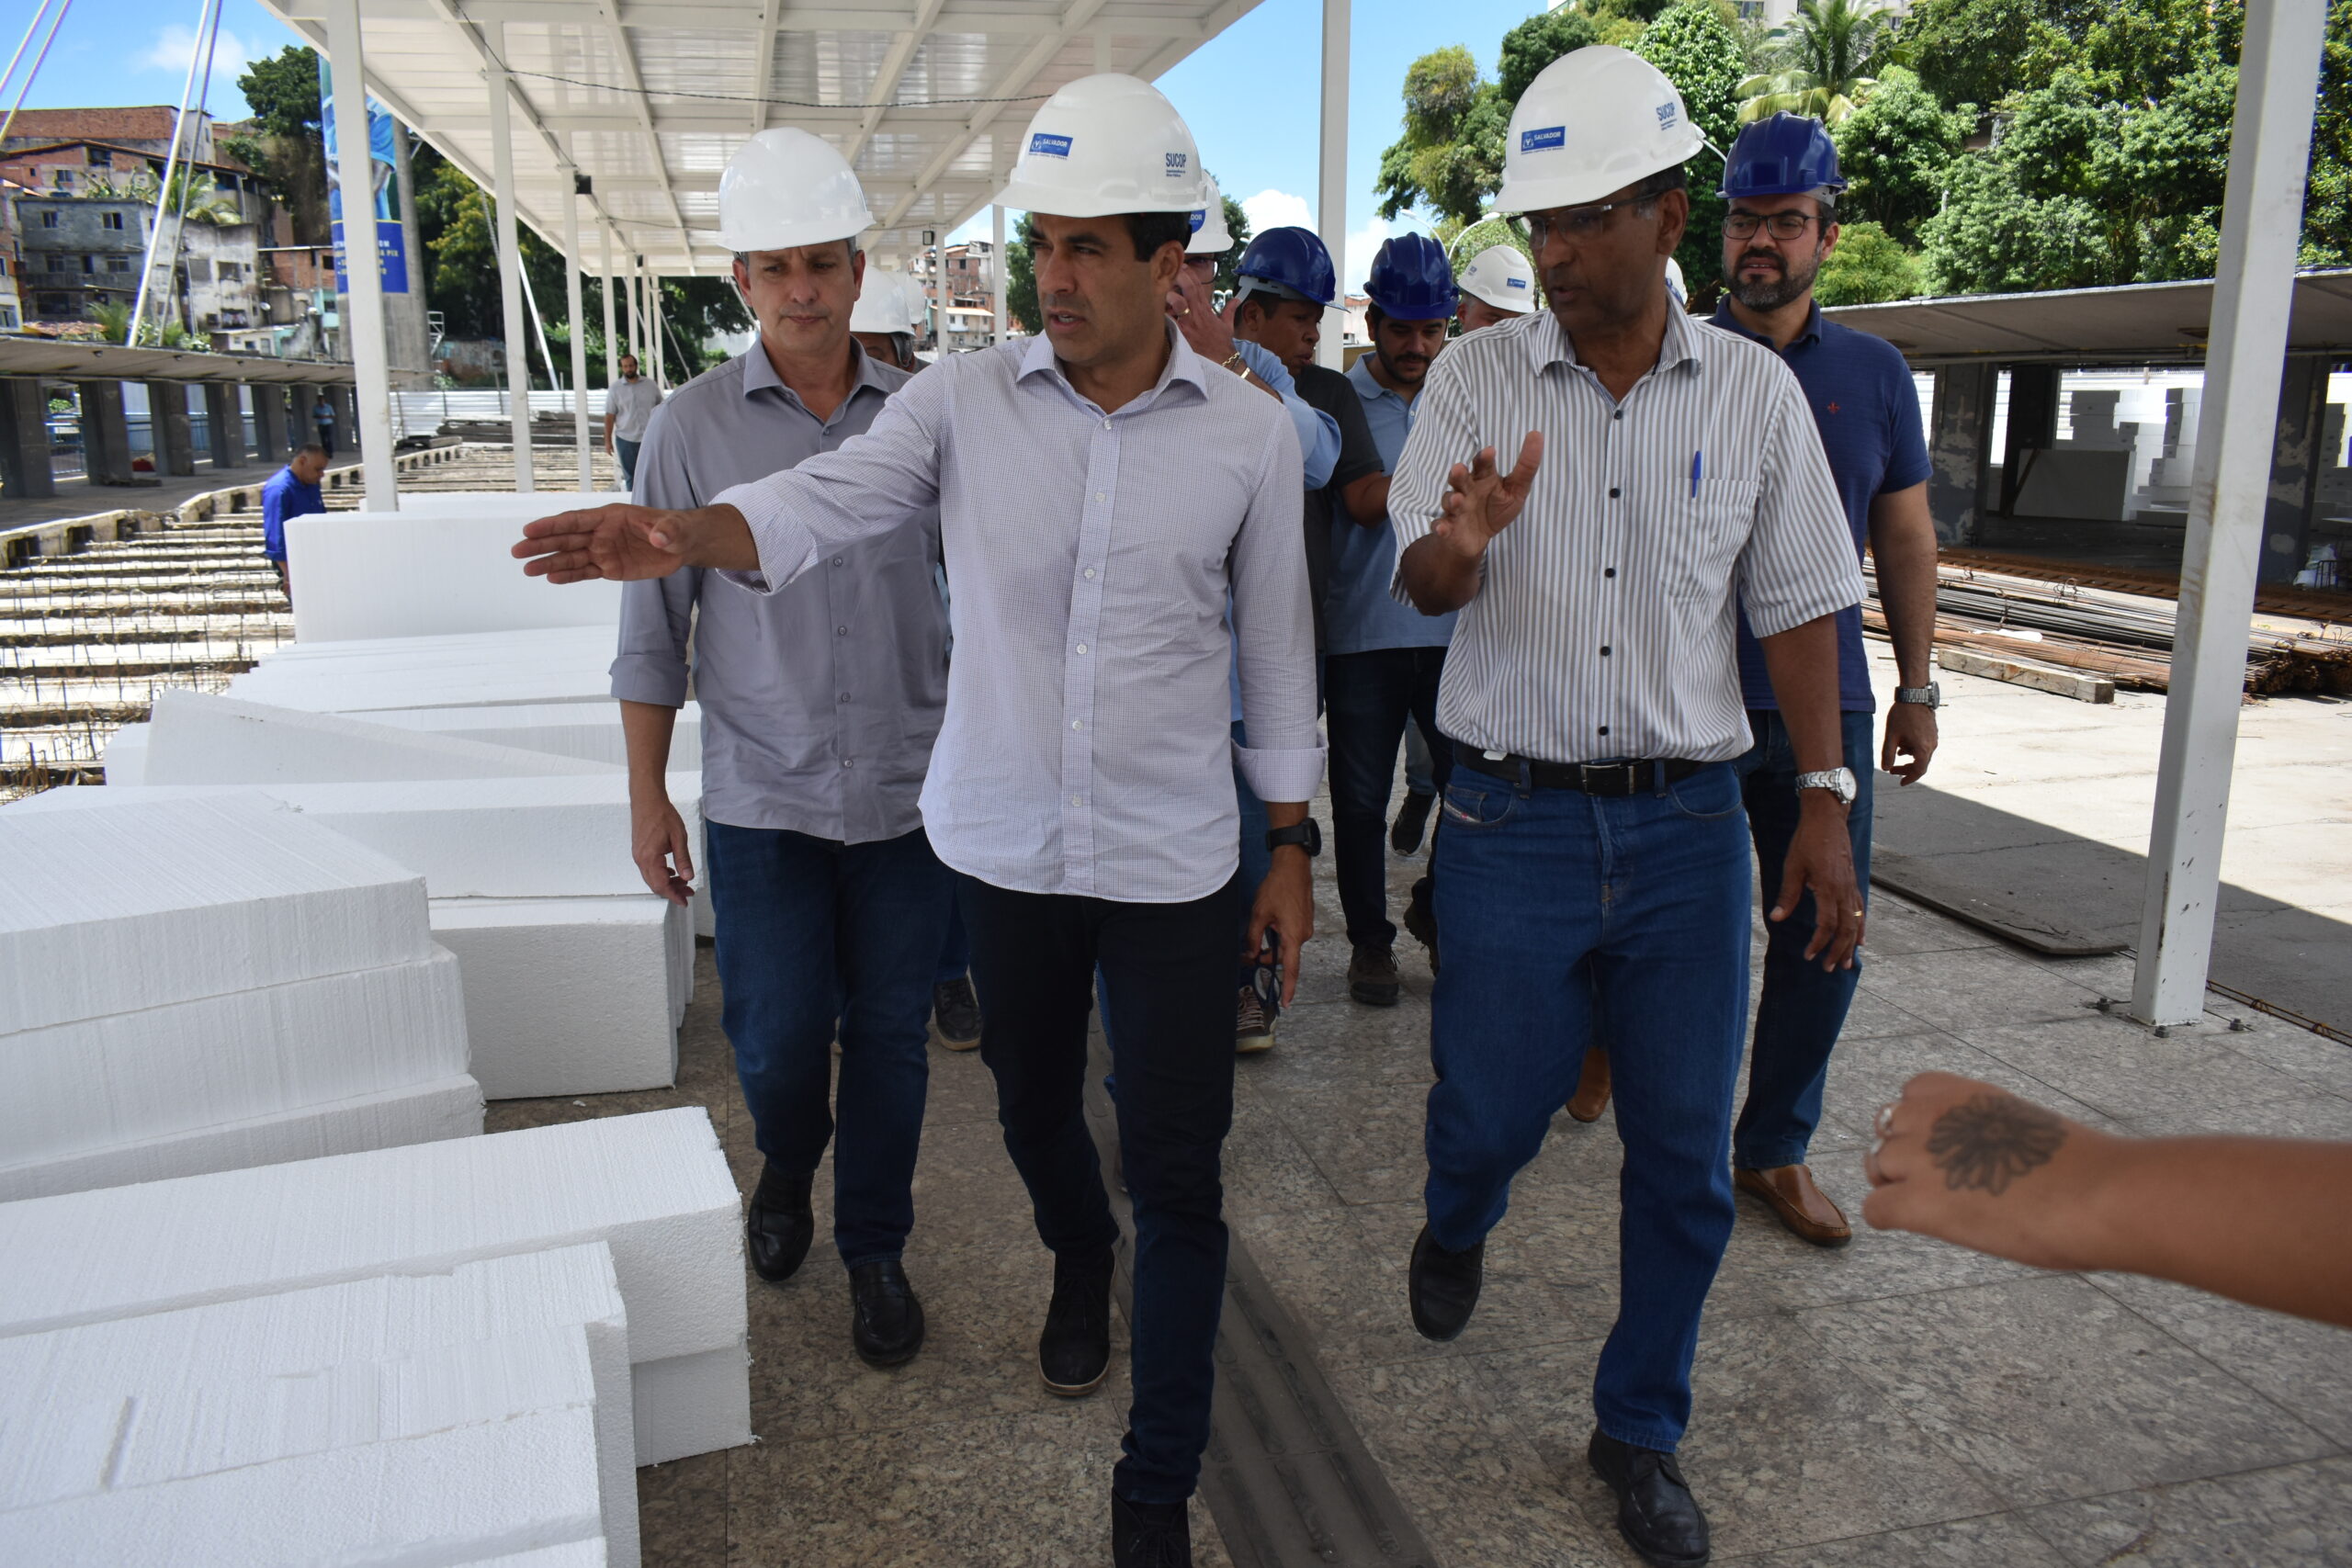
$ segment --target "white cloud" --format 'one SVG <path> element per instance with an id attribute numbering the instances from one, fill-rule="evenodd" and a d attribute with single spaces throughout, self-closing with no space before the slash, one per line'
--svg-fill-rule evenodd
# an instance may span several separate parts
<path id="1" fill-rule="evenodd" d="M 1254 233 L 1261 233 L 1272 228 L 1290 226 L 1314 228 L 1313 209 L 1304 197 L 1269 187 L 1239 202 Z"/>
<path id="2" fill-rule="evenodd" d="M 185 79 L 192 58 L 198 58 L 201 40 L 190 28 L 175 24 L 164 27 L 138 63 L 151 69 L 168 72 Z M 222 104 L 224 88 L 233 100 L 235 80 L 249 68 L 254 56 L 243 40 L 224 28 L 219 33 L 212 51 L 212 103 Z"/>
<path id="3" fill-rule="evenodd" d="M 1349 292 L 1361 292 L 1374 258 L 1383 243 L 1396 235 L 1410 232 L 1427 232 L 1426 227 L 1417 222 L 1393 222 L 1374 215 L 1349 233 L 1346 245 L 1345 284 Z"/>

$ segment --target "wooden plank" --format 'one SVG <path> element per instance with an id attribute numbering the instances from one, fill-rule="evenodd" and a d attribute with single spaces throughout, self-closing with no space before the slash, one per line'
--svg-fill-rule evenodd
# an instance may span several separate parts
<path id="1" fill-rule="evenodd" d="M 1914 857 L 1877 846 L 1871 854 L 1871 884 L 2043 955 L 2064 957 L 2098 956 L 2123 951 L 2129 944 L 2121 940 L 2109 942 L 2086 936 L 1939 864 L 1934 858 Z"/>
<path id="2" fill-rule="evenodd" d="M 2114 682 L 2106 676 L 1946 645 L 1938 649 L 1938 664 L 1944 670 L 1992 679 L 2094 704 L 2111 704 L 2114 699 Z"/>

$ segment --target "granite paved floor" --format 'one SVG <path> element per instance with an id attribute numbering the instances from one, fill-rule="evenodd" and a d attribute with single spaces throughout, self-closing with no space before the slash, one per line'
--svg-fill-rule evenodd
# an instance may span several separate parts
<path id="1" fill-rule="evenodd" d="M 1686 1471 L 1714 1521 L 1717 1561 L 1791 1568 L 2089 1568 L 2093 1564 L 2352 1564 L 2352 1337 L 2134 1279 L 2046 1275 L 1919 1239 L 1864 1231 L 1842 1252 L 1809 1248 L 1745 1200 L 1701 1340 Z M 1582 1460 L 1593 1360 L 1614 1312 L 1616 1138 L 1561 1117 L 1489 1245 L 1487 1286 L 1476 1321 L 1450 1346 L 1418 1339 L 1405 1315 L 1403 1263 L 1418 1224 L 1430 973 L 1416 951 L 1401 953 L 1407 996 L 1388 1011 L 1345 1000 L 1340 942 L 1312 946 L 1306 988 L 1272 1054 L 1242 1061 L 1227 1169 L 1231 1221 L 1300 1324 L 1356 1424 L 1449 1568 L 1634 1563 Z M 936 1045 L 909 1269 L 927 1304 L 931 1340 L 919 1360 L 890 1374 L 865 1371 L 848 1353 L 843 1276 L 820 1254 L 786 1287 L 751 1282 L 755 1446 L 641 1472 L 647 1563 L 663 1568 L 1081 1564 L 1107 1562 L 1105 1489 L 1126 1397 L 1123 1380 L 1074 1404 L 1044 1394 L 1030 1363 L 1050 1275 L 997 1134 L 986 1069 Z M 2086 1006 L 2129 985 L 2126 960 L 2040 961 L 1882 894 L 1861 994 L 1834 1066 L 1814 1164 L 1826 1188 L 1854 1210 L 1869 1115 L 1909 1074 L 1933 1066 L 1994 1079 L 2096 1124 L 2153 1134 L 2225 1130 L 2352 1139 L 2352 1050 L 2220 1003 L 2211 1025 L 2159 1039 Z M 708 1105 L 747 1190 L 758 1169 L 720 1035 L 707 947 L 675 1091 L 493 1106 L 492 1129 L 683 1103 Z M 1203 1564 L 1224 1562 L 1212 1523 L 1196 1512 Z M 1340 929 L 1324 864 L 1319 921 Z"/>

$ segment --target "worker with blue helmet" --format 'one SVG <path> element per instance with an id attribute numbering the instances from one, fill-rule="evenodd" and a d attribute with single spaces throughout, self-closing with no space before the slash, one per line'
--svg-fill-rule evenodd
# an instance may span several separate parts
<path id="1" fill-rule="evenodd" d="M 1351 999 L 1368 1006 L 1394 1006 L 1400 991 L 1386 897 L 1387 811 L 1401 739 L 1408 721 L 1419 726 L 1431 755 L 1433 782 L 1441 791 L 1451 771 L 1451 749 L 1436 728 L 1435 706 L 1454 616 L 1425 616 L 1390 593 L 1396 547 L 1383 489 L 1379 513 L 1334 524 L 1332 578 L 1328 614 L 1327 694 L 1336 876 L 1351 952 L 1348 984 Z M 1444 346 L 1460 298 L 1452 265 L 1442 246 L 1428 235 L 1407 232 L 1388 239 L 1375 255 L 1364 286 L 1371 347 L 1348 371 L 1385 471 L 1393 471 L 1413 426 L 1417 401 L 1430 363 Z M 1416 887 L 1405 917 L 1406 929 L 1435 951 L 1426 878 Z"/>

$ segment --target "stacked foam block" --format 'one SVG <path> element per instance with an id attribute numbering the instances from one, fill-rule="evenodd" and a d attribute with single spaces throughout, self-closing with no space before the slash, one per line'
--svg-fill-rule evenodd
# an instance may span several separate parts
<path id="1" fill-rule="evenodd" d="M 528 1562 L 537 1568 L 638 1562 L 634 1467 L 749 1441 L 745 1302 L 734 1185 L 707 1115 L 682 1109 L 0 1204 L 0 1562 L 69 1564 Z"/>
<path id="2" fill-rule="evenodd" d="M 609 636 L 619 621 L 620 585 L 598 581 L 557 588 L 525 575 L 510 553 L 525 520 L 566 508 L 564 498 L 511 497 L 524 504 L 476 505 L 455 511 L 320 513 L 289 521 L 287 530 L 288 568 L 297 587 L 293 607 L 298 641 L 317 644 L 380 637 L 415 637 L 548 627 L 595 626 Z"/>
<path id="3" fill-rule="evenodd" d="M 109 776 L 108 789 L 48 791 L 15 809 L 52 812 L 122 796 L 250 785 L 424 876 L 435 938 L 458 959 L 476 1077 L 491 1099 L 584 1094 L 660 1087 L 674 1081 L 676 1031 L 692 991 L 692 914 L 648 893 L 632 860 L 627 777 L 615 763 L 184 691 L 162 694 L 147 733 L 138 786 Z M 699 853 L 699 775 L 679 774 L 671 788 Z"/>
<path id="4" fill-rule="evenodd" d="M 25 1198 L 479 1133 L 482 1093 L 471 1075 L 458 964 L 432 941 L 422 879 L 384 856 L 258 795 L 144 802 L 93 790 L 107 809 L 64 812 L 13 809 L 0 816 L 0 1199 Z"/>

